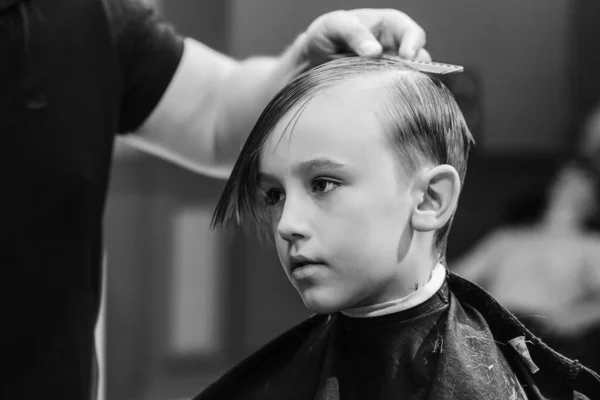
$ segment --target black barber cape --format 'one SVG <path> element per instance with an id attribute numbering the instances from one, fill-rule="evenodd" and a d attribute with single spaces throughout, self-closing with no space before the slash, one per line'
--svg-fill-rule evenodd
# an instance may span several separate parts
<path id="1" fill-rule="evenodd" d="M 479 287 L 450 273 L 446 282 L 437 294 L 419 306 L 393 314 L 370 318 L 352 318 L 339 314 L 314 316 L 288 331 L 249 357 L 197 396 L 196 400 L 228 399 L 293 400 L 350 400 L 433 399 L 440 400 L 463 399 L 600 399 L 600 378 L 590 370 L 557 354 L 532 335 L 512 316 Z"/>

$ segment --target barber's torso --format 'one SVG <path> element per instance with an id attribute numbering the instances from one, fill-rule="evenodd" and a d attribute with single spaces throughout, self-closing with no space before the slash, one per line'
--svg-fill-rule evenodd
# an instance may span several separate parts
<path id="1" fill-rule="evenodd" d="M 111 155 L 119 105 L 118 63 L 101 0 L 0 0 L 0 131 L 2 202 L 0 221 L 0 282 L 2 325 L 0 360 L 0 399 L 32 399 L 45 394 L 51 398 L 73 399 L 86 398 L 90 390 L 93 331 L 99 303 L 101 248 L 101 226 Z"/>

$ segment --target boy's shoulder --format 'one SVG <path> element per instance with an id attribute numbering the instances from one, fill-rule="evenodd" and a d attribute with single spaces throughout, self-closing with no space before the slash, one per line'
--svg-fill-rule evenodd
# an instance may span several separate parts
<path id="1" fill-rule="evenodd" d="M 318 346 L 320 340 L 327 334 L 331 320 L 331 316 L 322 314 L 312 316 L 286 331 L 246 358 L 222 376 L 193 400 L 252 398 L 252 393 L 261 392 L 267 388 L 274 377 L 295 357 L 305 348 L 310 351 L 319 351 L 313 345 Z"/>
<path id="2" fill-rule="evenodd" d="M 530 390 L 541 395 L 540 399 L 596 399 L 600 393 L 600 377 L 594 372 L 579 363 L 575 360 L 571 360 L 554 351 L 523 326 L 517 318 L 504 308 L 490 295 L 482 288 L 454 274 L 449 271 L 447 280 L 450 291 L 462 308 L 469 316 L 470 322 L 478 318 L 482 319 L 493 336 L 494 340 L 502 350 L 511 365 L 512 369 L 518 372 L 520 378 Z"/>

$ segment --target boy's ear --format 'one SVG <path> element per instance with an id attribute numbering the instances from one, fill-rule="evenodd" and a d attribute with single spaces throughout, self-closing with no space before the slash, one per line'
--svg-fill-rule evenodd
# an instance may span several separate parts
<path id="1" fill-rule="evenodd" d="M 459 175 L 455 168 L 449 165 L 439 165 L 422 172 L 419 180 L 415 187 L 418 200 L 416 206 L 413 210 L 411 218 L 411 224 L 414 229 L 421 232 L 434 231 L 444 226 L 450 219 L 455 211 L 458 201 L 461 185 Z"/>

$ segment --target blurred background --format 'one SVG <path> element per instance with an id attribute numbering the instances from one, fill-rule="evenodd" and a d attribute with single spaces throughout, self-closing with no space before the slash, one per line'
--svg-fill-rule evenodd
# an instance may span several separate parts
<path id="1" fill-rule="evenodd" d="M 230 0 L 208 1 L 186 0 L 148 0 L 178 31 L 239 59 L 250 55 L 279 53 L 316 17 L 328 11 L 363 7 L 389 7 L 403 10 L 425 28 L 429 37 L 427 47 L 434 60 L 464 65 L 467 72 L 447 82 L 456 95 L 478 143 L 470 159 L 469 172 L 449 242 L 447 257 L 451 269 L 476 248 L 481 239 L 518 220 L 529 222 L 543 210 L 539 198 L 547 195 L 565 158 L 581 149 L 586 133 L 585 122 L 599 100 L 600 76 L 597 72 L 600 59 L 600 3 L 595 0 L 511 0 L 482 2 L 477 0 Z M 275 251 L 259 245 L 257 241 L 235 232 L 215 233 L 209 229 L 211 214 L 224 182 L 196 175 L 120 144 L 116 149 L 105 226 L 107 261 L 105 313 L 103 323 L 106 399 L 174 399 L 192 396 L 250 352 L 309 315 L 279 265 Z M 599 245 L 592 235 L 590 247 Z"/>

